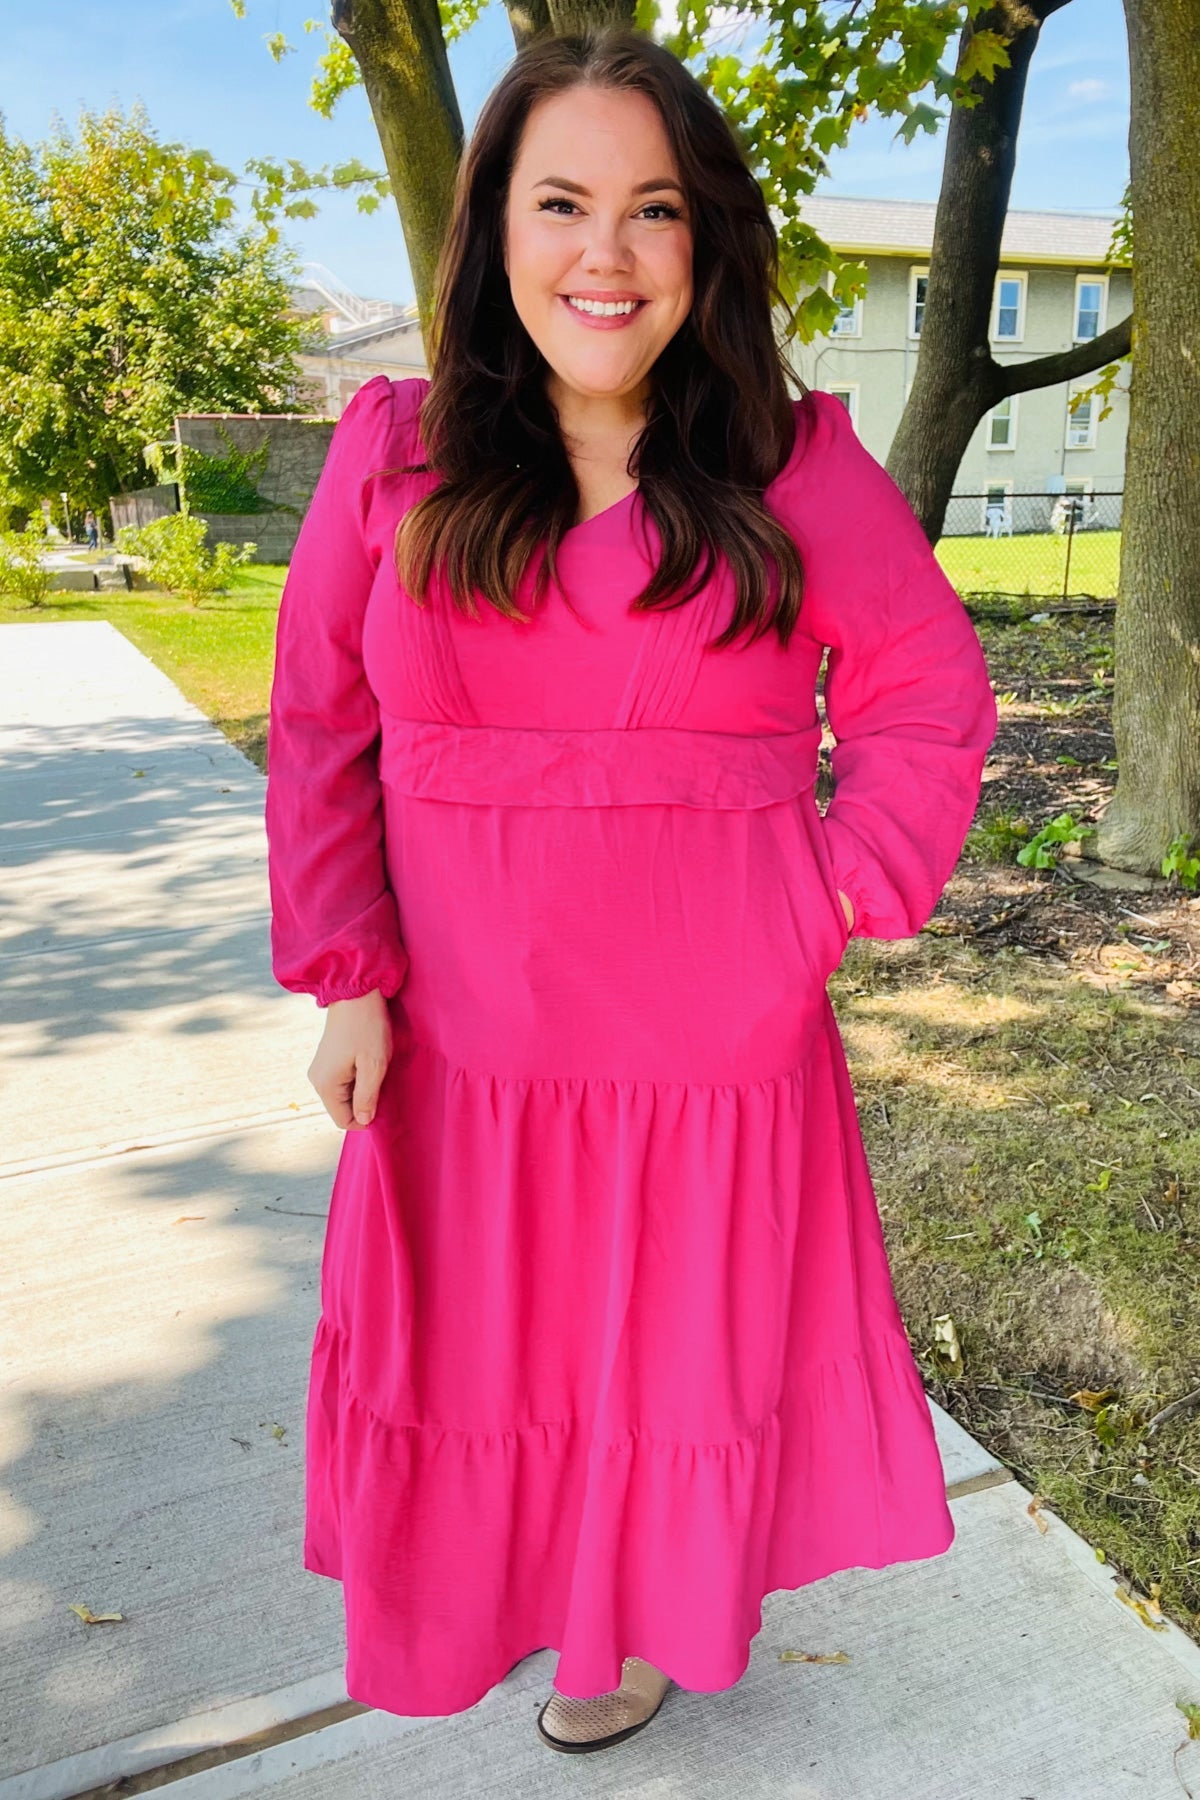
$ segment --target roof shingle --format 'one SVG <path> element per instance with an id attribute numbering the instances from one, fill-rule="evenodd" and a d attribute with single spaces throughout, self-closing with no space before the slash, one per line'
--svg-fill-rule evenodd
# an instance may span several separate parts
<path id="1" fill-rule="evenodd" d="M 931 202 L 812 195 L 802 202 L 801 215 L 835 251 L 928 254 L 932 246 L 936 204 Z M 1010 211 L 1005 222 L 1001 251 L 1003 261 L 1043 261 L 1105 267 L 1116 215 L 1072 212 Z"/>

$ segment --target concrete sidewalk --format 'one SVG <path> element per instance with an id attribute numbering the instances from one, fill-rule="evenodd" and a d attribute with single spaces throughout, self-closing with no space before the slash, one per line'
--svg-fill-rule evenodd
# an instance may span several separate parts
<path id="1" fill-rule="evenodd" d="M 977 1444 L 934 1410 L 959 1537 L 946 1558 L 877 1572 L 855 1571 L 768 1601 L 747 1677 L 720 1696 L 672 1692 L 655 1727 L 602 1758 L 556 1757 L 536 1743 L 532 1722 L 554 1673 L 552 1652 L 528 1659 L 471 1712 L 446 1720 L 402 1720 L 345 1703 L 339 1590 L 301 1570 L 303 1404 L 325 1210 L 339 1140 L 304 1080 L 320 1024 L 311 1002 L 281 994 L 269 977 L 261 778 L 143 657 L 106 624 L 30 624 L 0 629 L 0 1044 L 6 1104 L 0 1158 L 0 1257 L 5 1293 L 0 1439 L 8 1496 L 0 1505 L 0 1800 L 67 1800 L 140 1773 L 181 1800 L 352 1800 L 560 1794 L 642 1800 L 759 1800 L 1179 1800 L 1185 1779 L 1200 1796 L 1200 1743 L 1187 1744 L 1177 1700 L 1200 1702 L 1200 1650 L 1173 1627 L 1152 1632 L 1113 1596 L 1114 1579 L 1057 1519 L 1043 1535 L 1027 1511 L 1029 1496 Z M 848 1653 L 847 1664 L 781 1662 L 782 1649 Z M 122 1624 L 85 1626 L 71 1606 L 124 1613 Z"/>

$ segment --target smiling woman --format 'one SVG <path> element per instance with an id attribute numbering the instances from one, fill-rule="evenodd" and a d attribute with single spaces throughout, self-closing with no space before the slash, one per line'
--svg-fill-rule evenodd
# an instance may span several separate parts
<path id="1" fill-rule="evenodd" d="M 368 383 L 341 419 L 283 594 L 271 715 L 267 809 L 277 979 L 328 1008 L 311 1080 L 346 1135 L 332 1198 L 308 1411 L 307 1567 L 344 1583 L 352 1697 L 406 1715 L 468 1708 L 533 1649 L 561 1653 L 538 1731 L 556 1751 L 597 1751 L 646 1726 L 671 1685 L 722 1690 L 743 1675 L 765 1595 L 844 1569 L 938 1555 L 953 1535 L 932 1423 L 894 1298 L 844 1054 L 825 986 L 852 935 L 911 936 L 930 915 L 970 825 L 996 716 L 978 640 L 907 505 L 828 396 L 790 397 L 771 319 L 775 241 L 764 203 L 723 118 L 684 68 L 648 39 L 618 33 L 546 41 L 519 55 L 484 109 L 464 162 L 439 287 L 432 382 Z M 837 793 L 823 817 L 816 807 L 817 674 L 825 647 Z"/>

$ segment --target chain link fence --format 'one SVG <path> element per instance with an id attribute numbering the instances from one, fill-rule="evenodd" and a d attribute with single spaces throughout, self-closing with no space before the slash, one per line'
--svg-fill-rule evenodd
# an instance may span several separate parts
<path id="1" fill-rule="evenodd" d="M 1063 493 L 1015 492 L 1000 484 L 981 492 L 951 496 L 937 553 L 946 572 L 964 599 L 991 597 L 1008 600 L 1112 600 L 1116 597 L 1119 568 L 1123 492 L 1094 493 L 1079 486 Z"/>

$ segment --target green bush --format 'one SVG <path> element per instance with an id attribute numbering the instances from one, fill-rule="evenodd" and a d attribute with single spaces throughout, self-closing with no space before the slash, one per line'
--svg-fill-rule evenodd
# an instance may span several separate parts
<path id="1" fill-rule="evenodd" d="M 46 544 L 44 532 L 40 522 L 27 524 L 23 531 L 0 531 L 0 591 L 22 600 L 31 606 L 37 606 L 45 600 L 50 588 L 50 577 L 41 560 Z"/>
<path id="2" fill-rule="evenodd" d="M 211 549 L 207 548 L 205 520 L 183 511 L 160 518 L 144 527 L 124 527 L 117 536 L 120 550 L 141 560 L 151 583 L 198 606 L 205 597 L 227 589 L 235 569 L 253 556 L 257 546 L 248 542 L 239 547 L 222 543 Z"/>

